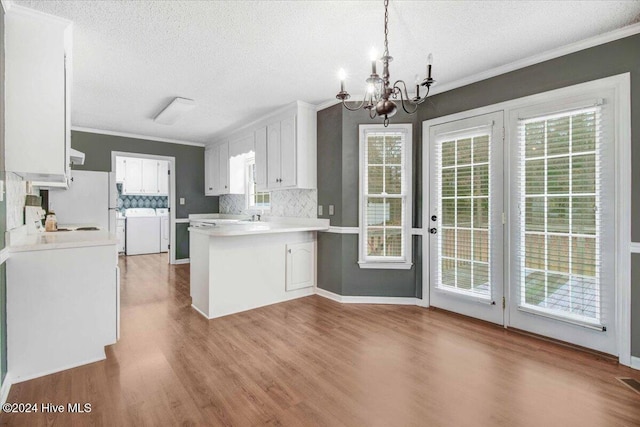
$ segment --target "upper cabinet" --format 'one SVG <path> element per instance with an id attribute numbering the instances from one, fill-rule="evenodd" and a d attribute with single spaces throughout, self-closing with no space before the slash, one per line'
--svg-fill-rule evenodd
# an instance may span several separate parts
<path id="1" fill-rule="evenodd" d="M 116 181 L 120 177 L 123 183 L 123 194 L 136 195 L 160 195 L 165 196 L 169 194 L 169 162 L 163 160 L 147 159 L 127 157 L 117 157 L 116 162 Z M 122 167 L 123 172 L 119 171 Z"/>
<path id="2" fill-rule="evenodd" d="M 205 195 L 216 195 L 229 194 L 229 145 L 228 141 L 215 144 L 205 150 Z"/>
<path id="3" fill-rule="evenodd" d="M 26 179 L 34 181 L 39 185 L 66 186 L 70 170 L 70 108 L 69 104 L 71 83 L 71 22 L 60 18 L 39 13 L 13 4 L 5 16 L 5 129 L 5 158 L 6 170 L 17 173 Z"/>
<path id="4" fill-rule="evenodd" d="M 257 191 L 266 191 L 295 188 L 313 189 L 317 188 L 316 119 L 316 106 L 298 101 L 291 105 L 268 116 L 258 120 L 231 135 L 227 153 L 231 152 L 231 157 L 221 157 L 213 161 L 214 152 L 220 143 L 213 143 L 205 152 L 205 167 L 208 171 L 205 178 L 205 194 L 210 195 L 236 193 L 236 188 L 245 188 L 234 184 L 236 176 L 246 176 L 241 163 L 233 161 L 236 151 L 247 151 L 244 147 L 249 139 L 253 140 L 255 168 L 255 182 Z M 210 172 L 218 164 L 219 179 L 230 183 L 231 191 L 214 191 L 216 185 L 211 185 Z M 243 146 L 242 150 L 236 147 Z"/>

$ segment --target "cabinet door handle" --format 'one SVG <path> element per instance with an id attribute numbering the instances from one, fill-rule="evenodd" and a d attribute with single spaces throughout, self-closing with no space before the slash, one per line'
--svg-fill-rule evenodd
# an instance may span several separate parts
<path id="1" fill-rule="evenodd" d="M 209 190 L 212 190 L 212 187 L 209 187 Z"/>

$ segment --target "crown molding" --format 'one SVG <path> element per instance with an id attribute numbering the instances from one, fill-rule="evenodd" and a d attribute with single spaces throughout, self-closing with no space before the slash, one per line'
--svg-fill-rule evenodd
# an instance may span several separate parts
<path id="1" fill-rule="evenodd" d="M 320 111 L 331 107 L 340 103 L 341 103 L 341 101 L 337 99 L 330 99 L 332 100 L 328 100 L 316 106 L 317 111 Z"/>
<path id="2" fill-rule="evenodd" d="M 191 146 L 200 147 L 205 147 L 205 144 L 201 143 L 181 140 L 157 137 L 145 135 L 122 132 L 91 128 L 86 127 L 72 126 L 70 130 L 74 131 L 98 134 L 122 137 L 145 140 L 151 141 L 168 143 Z"/>
<path id="3" fill-rule="evenodd" d="M 50 14 L 26 7 L 18 5 L 9 0 L 1 0 L 6 12 L 15 13 L 23 15 L 43 19 L 41 18 L 47 19 L 51 21 L 57 22 L 66 26 L 72 26 L 73 22 L 67 19 L 54 15 Z"/>
<path id="4" fill-rule="evenodd" d="M 0 0 L 0 3 L 5 13 L 6 13 L 11 9 L 12 5 L 12 4 L 11 0 Z"/>
<path id="5" fill-rule="evenodd" d="M 448 83 L 432 86 L 430 96 L 445 92 L 468 85 L 530 66 L 567 55 L 600 45 L 635 35 L 640 33 L 640 23 L 636 23 L 605 33 L 601 34 L 576 42 L 559 47 L 516 61 L 500 66 Z M 335 105 L 334 100 L 329 100 L 317 105 L 317 109 L 320 110 Z M 352 95 L 351 101 L 362 101 L 362 94 Z"/>

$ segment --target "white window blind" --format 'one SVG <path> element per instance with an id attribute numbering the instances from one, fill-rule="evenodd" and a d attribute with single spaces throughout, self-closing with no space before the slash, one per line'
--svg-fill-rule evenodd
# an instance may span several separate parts
<path id="1" fill-rule="evenodd" d="M 411 144 L 408 140 L 410 133 L 403 128 L 377 128 L 364 130 L 361 145 L 361 238 L 360 263 L 406 263 L 411 261 L 408 246 L 411 213 L 408 201 L 410 189 L 407 173 L 410 156 Z"/>
<path id="2" fill-rule="evenodd" d="M 541 313 L 596 324 L 601 321 L 601 209 L 602 197 L 601 186 L 602 166 L 601 162 L 602 132 L 600 107 L 594 106 L 555 114 L 518 120 L 519 175 L 518 179 L 520 235 L 518 247 L 520 264 L 520 306 Z"/>
<path id="3" fill-rule="evenodd" d="M 491 264 L 490 190 L 491 186 L 490 155 L 491 126 L 485 126 L 471 131 L 441 136 L 436 139 L 435 162 L 438 197 L 440 220 L 441 226 L 437 236 L 438 242 L 439 264 L 437 286 L 444 289 L 469 293 L 482 298 L 491 298 L 490 276 Z"/>

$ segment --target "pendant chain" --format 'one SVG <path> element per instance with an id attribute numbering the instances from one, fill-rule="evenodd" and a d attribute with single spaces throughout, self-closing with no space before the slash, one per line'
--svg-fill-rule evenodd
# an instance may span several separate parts
<path id="1" fill-rule="evenodd" d="M 385 0 L 384 3 L 385 8 L 384 37 L 384 52 L 383 56 L 389 56 L 388 45 L 388 6 L 389 0 Z"/>

